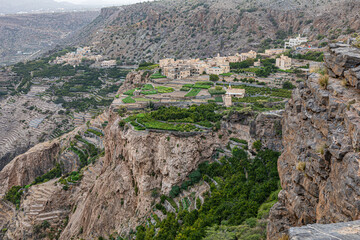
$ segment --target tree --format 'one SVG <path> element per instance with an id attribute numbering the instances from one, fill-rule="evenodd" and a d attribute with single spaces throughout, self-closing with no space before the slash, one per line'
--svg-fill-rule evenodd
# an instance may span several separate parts
<path id="1" fill-rule="evenodd" d="M 282 86 L 283 89 L 293 89 L 296 87 L 289 81 L 285 81 Z"/>
<path id="2" fill-rule="evenodd" d="M 211 74 L 210 77 L 210 81 L 219 81 L 219 76 L 215 74 Z"/>

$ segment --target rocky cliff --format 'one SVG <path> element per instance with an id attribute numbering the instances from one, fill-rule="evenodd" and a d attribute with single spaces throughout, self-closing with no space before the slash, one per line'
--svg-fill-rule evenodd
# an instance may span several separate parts
<path id="1" fill-rule="evenodd" d="M 359 108 L 360 95 L 358 91 L 358 69 L 360 65 L 360 50 L 343 44 L 332 44 L 325 58 L 325 62 L 329 76 L 323 69 L 309 75 L 306 81 L 294 90 L 292 98 L 287 105 L 284 113 L 283 124 L 283 140 L 284 150 L 278 162 L 278 169 L 283 190 L 279 193 L 279 202 L 275 204 L 270 213 L 270 222 L 268 226 L 268 239 L 276 239 L 291 226 L 300 226 L 315 223 L 332 223 L 356 220 L 360 218 L 360 194 L 358 190 L 360 186 L 359 164 L 360 134 L 359 136 L 360 123 Z"/>

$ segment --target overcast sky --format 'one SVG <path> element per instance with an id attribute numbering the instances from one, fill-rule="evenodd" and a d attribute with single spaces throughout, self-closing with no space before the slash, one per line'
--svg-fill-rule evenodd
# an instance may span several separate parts
<path id="1" fill-rule="evenodd" d="M 118 5 L 131 4 L 139 2 L 145 2 L 145 0 L 56 0 L 54 1 L 61 2 L 68 2 L 76 4 L 93 5 Z"/>

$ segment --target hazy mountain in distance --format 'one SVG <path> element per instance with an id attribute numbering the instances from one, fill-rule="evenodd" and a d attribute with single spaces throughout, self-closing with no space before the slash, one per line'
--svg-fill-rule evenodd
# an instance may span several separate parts
<path id="1" fill-rule="evenodd" d="M 0 14 L 12 14 L 22 12 L 46 12 L 50 11 L 71 10 L 80 9 L 83 7 L 82 6 L 69 3 L 65 2 L 57 2 L 53 0 L 10 0 L 12 1 L 6 0 L 0 0 Z"/>

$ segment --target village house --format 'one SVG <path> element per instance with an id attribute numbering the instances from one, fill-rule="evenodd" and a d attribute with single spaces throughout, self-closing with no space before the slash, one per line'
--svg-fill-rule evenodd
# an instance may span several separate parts
<path id="1" fill-rule="evenodd" d="M 292 64 L 292 59 L 287 56 L 281 55 L 281 57 L 276 59 L 276 67 L 277 67 L 282 70 L 287 70 L 291 68 Z"/>
<path id="2" fill-rule="evenodd" d="M 116 60 L 109 60 L 107 61 L 102 61 L 101 63 L 101 67 L 104 68 L 109 68 L 113 67 L 117 65 Z"/>
<path id="3" fill-rule="evenodd" d="M 254 62 L 254 67 L 260 67 L 261 65 L 261 61 L 259 58 L 258 61 Z"/>
<path id="4" fill-rule="evenodd" d="M 226 90 L 225 96 L 224 94 L 223 96 L 223 101 L 225 106 L 227 107 L 232 106 L 232 98 L 234 97 L 241 98 L 245 97 L 245 93 L 246 93 L 245 89 L 235 89 L 231 87 L 231 85 Z"/>

